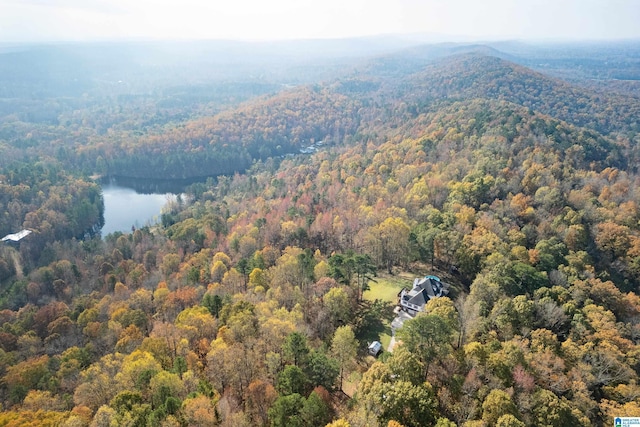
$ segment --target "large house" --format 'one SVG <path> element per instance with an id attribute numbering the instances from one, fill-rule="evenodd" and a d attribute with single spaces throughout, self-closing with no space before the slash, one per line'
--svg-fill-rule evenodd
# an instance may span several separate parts
<path id="1" fill-rule="evenodd" d="M 440 280 L 437 276 L 427 276 L 421 279 L 417 278 L 414 281 L 412 289 L 403 288 L 399 295 L 399 304 L 402 309 L 413 315 L 423 311 L 426 304 L 430 299 L 447 295 L 448 293 L 447 285 Z"/>

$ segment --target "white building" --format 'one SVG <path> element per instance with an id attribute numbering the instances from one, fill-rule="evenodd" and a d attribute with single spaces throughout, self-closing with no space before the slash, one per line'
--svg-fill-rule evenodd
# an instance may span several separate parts
<path id="1" fill-rule="evenodd" d="M 400 307 L 412 315 L 416 315 L 418 312 L 422 312 L 426 304 L 430 299 L 447 295 L 448 291 L 445 284 L 436 276 L 427 276 L 421 279 L 417 278 L 414 281 L 412 290 L 405 288 L 399 293 L 399 303 Z"/>
<path id="2" fill-rule="evenodd" d="M 368 350 L 369 354 L 373 356 L 377 356 L 380 352 L 382 350 L 382 346 L 380 342 L 379 341 L 375 341 L 370 344 L 369 343 Z"/>
<path id="3" fill-rule="evenodd" d="M 32 231 L 30 230 L 24 229 L 19 232 L 14 234 L 9 234 L 2 238 L 0 241 L 8 241 L 17 242 L 21 240 L 23 238 L 32 233 Z"/>

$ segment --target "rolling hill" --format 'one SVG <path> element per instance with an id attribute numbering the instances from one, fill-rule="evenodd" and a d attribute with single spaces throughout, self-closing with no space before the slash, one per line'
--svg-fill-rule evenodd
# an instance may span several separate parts
<path id="1" fill-rule="evenodd" d="M 67 104 L 46 123 L 5 114 L 0 130 L 0 231 L 23 227 L 35 231 L 16 246 L 0 246 L 0 424 L 291 426 L 351 426 L 587 426 L 611 424 L 615 416 L 640 414 L 640 191 L 637 97 L 595 90 L 522 66 L 525 47 L 512 45 L 506 55 L 496 46 L 437 45 L 340 60 L 345 69 L 325 80 L 284 87 L 241 96 L 247 86 L 230 86 L 224 101 L 189 106 L 188 97 L 172 104 L 167 86 L 141 98 L 103 102 L 88 95 L 89 104 Z M 159 225 L 101 237 L 93 235 L 103 213 L 100 189 L 86 176 L 95 172 L 142 178 L 223 175 L 194 185 L 164 207 Z M 385 274 L 378 286 L 395 295 L 405 278 L 436 274 L 451 285 L 450 296 L 429 300 L 425 311 L 394 332 L 401 343 L 377 360 L 365 355 L 368 342 L 392 334 L 393 305 L 361 298 L 375 274 Z M 211 100 L 210 85 L 186 85 L 178 91 Z M 563 68 L 583 62 L 564 59 Z"/>

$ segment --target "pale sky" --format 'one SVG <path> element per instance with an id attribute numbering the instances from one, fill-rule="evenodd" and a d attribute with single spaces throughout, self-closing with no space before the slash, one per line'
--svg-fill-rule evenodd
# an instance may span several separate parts
<path id="1" fill-rule="evenodd" d="M 266 40 L 310 38 L 335 38 L 385 34 L 424 33 L 440 35 L 442 39 L 559 39 L 564 40 L 640 38 L 640 0 L 313 0 L 34 0 L 0 0 L 0 42 L 67 41 L 81 41 L 115 39 L 221 39 Z"/>

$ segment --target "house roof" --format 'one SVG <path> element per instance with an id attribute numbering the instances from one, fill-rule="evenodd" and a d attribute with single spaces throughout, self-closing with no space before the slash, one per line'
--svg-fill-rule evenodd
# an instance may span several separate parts
<path id="1" fill-rule="evenodd" d="M 19 232 L 14 234 L 9 234 L 2 238 L 0 241 L 8 241 L 8 240 L 16 242 L 21 240 L 23 238 L 32 233 L 32 231 L 30 230 L 24 229 Z"/>
<path id="2" fill-rule="evenodd" d="M 434 276 L 428 276 L 421 279 L 415 279 L 412 289 L 406 293 L 403 299 L 407 302 L 419 306 L 423 306 L 432 298 L 443 296 L 443 285 L 441 281 Z"/>

